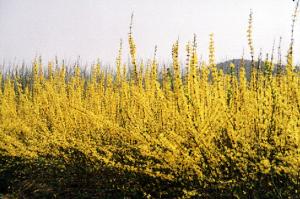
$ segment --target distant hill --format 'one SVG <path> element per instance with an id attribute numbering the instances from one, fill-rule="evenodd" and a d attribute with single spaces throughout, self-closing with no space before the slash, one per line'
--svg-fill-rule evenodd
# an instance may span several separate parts
<path id="1" fill-rule="evenodd" d="M 237 71 L 239 71 L 241 66 L 242 59 L 233 59 L 231 60 L 230 60 L 223 62 L 218 63 L 217 66 L 218 69 L 222 69 L 224 73 L 229 73 L 230 71 L 230 65 L 232 62 L 235 66 Z M 246 69 L 246 72 L 250 72 L 251 66 L 251 60 L 244 60 L 244 64 Z"/>
<path id="2" fill-rule="evenodd" d="M 239 73 L 242 63 L 242 59 L 231 59 L 233 60 L 224 61 L 226 62 L 221 62 L 217 64 L 217 68 L 220 70 L 224 70 L 222 71 L 226 74 L 230 73 L 230 64 L 233 63 L 235 65 L 236 73 Z M 246 77 L 249 78 L 250 78 L 251 66 L 251 60 L 243 60 L 246 71 Z M 259 64 L 256 61 L 255 65 Z"/>
<path id="3" fill-rule="evenodd" d="M 237 72 L 241 71 L 240 70 L 242 59 L 232 59 L 227 61 L 218 63 L 217 66 L 218 69 L 223 70 L 223 72 L 228 74 L 230 71 L 230 64 L 233 63 L 235 65 L 236 71 Z M 250 77 L 251 67 L 251 60 L 244 60 L 244 65 L 246 69 L 246 75 L 248 79 Z M 256 60 L 254 64 L 256 66 L 260 65 L 260 68 L 264 68 L 264 62 L 262 61 L 259 63 Z M 273 72 L 276 72 L 277 70 L 277 65 L 276 63 Z M 283 64 L 282 68 L 284 69 L 285 67 Z M 297 69 L 299 68 L 297 67 L 296 67 Z"/>

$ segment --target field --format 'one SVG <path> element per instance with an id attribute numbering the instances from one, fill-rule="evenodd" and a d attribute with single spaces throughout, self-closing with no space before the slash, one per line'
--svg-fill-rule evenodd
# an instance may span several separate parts
<path id="1" fill-rule="evenodd" d="M 274 61 L 272 53 L 264 59 L 255 60 L 252 44 L 252 15 L 250 15 L 248 35 L 252 58 L 251 71 L 246 72 L 243 60 L 239 66 L 231 64 L 227 73 L 218 69 L 215 62 L 214 37 L 210 34 L 209 59 L 207 63 L 198 61 L 196 36 L 193 42 L 186 44 L 186 64 L 182 66 L 178 57 L 178 40 L 172 46 L 172 63 L 168 65 L 160 65 L 156 60 L 156 47 L 152 60 L 144 62 L 136 61 L 136 49 L 131 26 L 128 40 L 130 48 L 131 63 L 124 63 L 121 56 L 123 42 L 120 42 L 119 56 L 116 58 L 115 71 L 102 67 L 99 62 L 92 66 L 90 71 L 86 71 L 77 63 L 70 67 L 60 60 L 49 61 L 48 66 L 43 66 L 41 58 L 35 59 L 31 68 L 23 67 L 0 75 L 0 192 L 2 196 L 14 198 L 190 198 L 299 198 L 300 188 L 300 74 L 293 62 L 292 41 L 287 56 L 287 65 Z"/>

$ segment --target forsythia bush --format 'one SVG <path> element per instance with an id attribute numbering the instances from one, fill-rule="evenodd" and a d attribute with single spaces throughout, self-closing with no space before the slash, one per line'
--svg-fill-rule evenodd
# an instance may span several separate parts
<path id="1" fill-rule="evenodd" d="M 0 110 L 0 144 L 2 172 L 13 164 L 10 159 L 19 158 L 26 162 L 38 160 L 44 165 L 59 164 L 54 168 L 63 171 L 67 169 L 66 165 L 75 160 L 75 164 L 82 164 L 79 158 L 84 157 L 90 162 L 85 167 L 95 171 L 105 167 L 138 176 L 147 176 L 152 179 L 157 179 L 158 183 L 151 185 L 152 181 L 146 186 L 141 185 L 142 178 L 126 176 L 133 182 L 122 181 L 126 187 L 114 187 L 127 191 L 143 193 L 140 197 L 247 197 L 292 197 L 299 197 L 300 179 L 300 75 L 291 64 L 279 72 L 274 73 L 275 64 L 267 59 L 261 68 L 252 66 L 250 79 L 246 77 L 245 66 L 230 65 L 230 74 L 217 69 L 214 59 L 213 35 L 211 35 L 210 54 L 209 64 L 200 64 L 197 58 L 196 41 L 187 45 L 187 55 L 186 70 L 182 73 L 178 58 L 178 40 L 172 47 L 173 62 L 171 67 L 159 67 L 155 57 L 144 65 L 136 60 L 136 49 L 131 32 L 129 38 L 132 64 L 127 65 L 122 62 L 121 55 L 122 45 L 116 63 L 116 73 L 103 69 L 98 62 L 93 66 L 89 74 L 82 71 L 78 64 L 71 68 L 63 64 L 54 67 L 55 63 L 49 62 L 47 71 L 40 60 L 35 60 L 31 72 L 26 73 L 26 68 L 15 73 L 1 75 Z M 158 187 L 167 181 L 170 185 L 162 189 Z M 101 180 L 106 181 L 109 177 L 107 172 Z M 78 151 L 72 155 L 72 150 Z"/>

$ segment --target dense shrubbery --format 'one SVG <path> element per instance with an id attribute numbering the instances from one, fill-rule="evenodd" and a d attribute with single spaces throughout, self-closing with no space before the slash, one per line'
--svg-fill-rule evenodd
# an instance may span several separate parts
<path id="1" fill-rule="evenodd" d="M 131 67 L 126 66 L 121 59 L 121 48 L 116 64 L 116 73 L 105 71 L 97 64 L 93 66 L 89 75 L 82 73 L 78 64 L 71 73 L 64 64 L 53 69 L 53 63 L 49 61 L 47 73 L 39 60 L 34 61 L 31 74 L 20 70 L 16 73 L 1 75 L 0 110 L 0 167 L 1 191 L 13 193 L 17 197 L 110 197 L 148 197 L 161 198 L 188 197 L 287 198 L 298 198 L 300 189 L 300 151 L 299 147 L 300 125 L 300 80 L 299 73 L 294 71 L 292 60 L 292 53 L 289 54 L 287 67 L 274 73 L 274 61 L 265 59 L 263 68 L 252 65 L 250 79 L 247 80 L 243 64 L 238 71 L 232 63 L 230 74 L 225 74 L 215 66 L 213 36 L 211 35 L 209 64 L 199 64 L 197 58 L 196 41 L 187 45 L 187 53 L 186 72 L 182 74 L 178 59 L 178 41 L 172 46 L 173 63 L 170 69 L 163 67 L 159 71 L 155 57 L 144 66 L 136 61 L 133 37 L 130 32 L 129 39 L 132 61 Z"/>

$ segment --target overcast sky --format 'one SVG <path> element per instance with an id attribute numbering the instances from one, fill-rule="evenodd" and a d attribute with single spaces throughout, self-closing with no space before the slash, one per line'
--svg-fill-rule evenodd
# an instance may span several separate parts
<path id="1" fill-rule="evenodd" d="M 137 47 L 137 53 L 139 58 L 147 59 L 152 58 L 155 44 L 158 46 L 158 60 L 167 62 L 171 60 L 171 50 L 172 44 L 179 37 L 181 48 L 180 57 L 184 59 L 184 46 L 186 42 L 193 39 L 193 34 L 197 34 L 199 55 L 207 61 L 209 33 L 213 32 L 215 36 L 216 54 L 217 61 L 241 57 L 244 48 L 246 57 L 249 53 L 246 34 L 250 9 L 254 11 L 253 36 L 256 55 L 262 49 L 263 54 L 271 51 L 274 38 L 278 46 L 279 37 L 283 36 L 283 53 L 286 53 L 290 37 L 291 17 L 295 3 L 291 0 L 163 0 L 57 0 L 0 0 L 0 62 L 4 59 L 8 62 L 13 60 L 30 62 L 37 55 L 42 55 L 44 60 L 53 59 L 56 54 L 60 59 L 75 60 L 79 54 L 83 61 L 92 62 L 98 58 L 106 63 L 115 63 L 120 38 L 124 40 L 123 60 L 127 61 L 128 55 L 128 42 L 127 38 L 131 13 L 134 12 L 134 25 L 133 32 Z M 296 62 L 300 62 L 300 19 L 296 23 L 295 38 L 295 54 Z"/>

